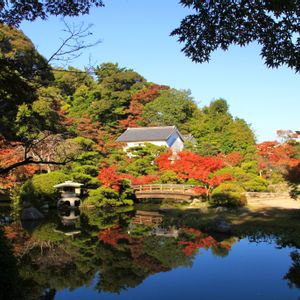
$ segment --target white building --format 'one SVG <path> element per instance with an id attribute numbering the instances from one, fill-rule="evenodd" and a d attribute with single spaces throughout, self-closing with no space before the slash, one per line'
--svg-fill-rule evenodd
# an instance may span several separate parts
<path id="1" fill-rule="evenodd" d="M 121 142 L 125 144 L 123 148 L 126 152 L 128 148 L 142 145 L 146 143 L 151 143 L 158 146 L 165 146 L 169 148 L 174 152 L 178 152 L 183 150 L 184 146 L 184 139 L 180 133 L 176 126 L 165 126 L 161 127 L 150 127 L 132 128 L 128 128 L 117 140 L 117 142 Z"/>

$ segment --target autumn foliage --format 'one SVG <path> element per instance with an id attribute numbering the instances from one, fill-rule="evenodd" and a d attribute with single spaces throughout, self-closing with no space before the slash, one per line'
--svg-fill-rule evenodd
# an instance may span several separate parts
<path id="1" fill-rule="evenodd" d="M 130 239 L 130 236 L 126 233 L 122 233 L 122 231 L 119 225 L 117 224 L 110 228 L 107 228 L 100 232 L 98 236 L 99 240 L 106 244 L 108 244 L 115 248 L 118 247 L 118 244 L 120 240 L 126 240 Z"/>
<path id="2" fill-rule="evenodd" d="M 299 159 L 295 158 L 296 154 L 295 148 L 293 145 L 286 143 L 282 144 L 276 141 L 267 141 L 257 145 L 258 161 L 258 168 L 267 174 L 271 170 L 276 169 L 282 172 L 289 168 L 296 166 L 300 161 Z"/>
<path id="3" fill-rule="evenodd" d="M 22 149 L 20 149 L 19 143 L 15 142 L 7 142 L 4 138 L 0 136 L 0 169 L 16 163 L 22 159 L 22 153 L 23 155 Z M 38 167 L 34 165 L 24 165 L 14 170 L 5 176 L 0 176 L 0 192 L 13 186 L 16 182 L 20 182 L 25 180 L 33 175 L 38 169 Z"/>
<path id="4" fill-rule="evenodd" d="M 143 121 L 142 114 L 143 106 L 148 103 L 152 101 L 157 97 L 159 96 L 161 91 L 165 90 L 170 88 L 167 86 L 159 85 L 155 84 L 151 84 L 148 88 L 143 90 L 132 96 L 129 107 L 126 111 L 128 115 L 127 119 L 121 120 L 120 121 L 120 127 L 122 128 L 135 127 L 139 127 L 140 123 Z"/>
<path id="5" fill-rule="evenodd" d="M 228 251 L 231 249 L 231 245 L 227 242 L 225 241 L 219 242 L 212 237 L 203 233 L 199 230 L 193 228 L 187 227 L 181 229 L 181 237 L 183 233 L 183 237 L 182 239 L 178 241 L 178 244 L 183 246 L 182 250 L 185 255 L 190 256 L 194 254 L 198 249 L 206 249 L 206 250 L 212 247 L 219 247 L 224 249 Z"/>
<path id="6" fill-rule="evenodd" d="M 116 171 L 116 166 L 109 166 L 111 167 L 106 167 L 101 169 L 98 176 L 99 181 L 106 187 L 112 188 L 117 191 L 119 191 L 122 182 L 122 178 Z"/>
<path id="7" fill-rule="evenodd" d="M 189 151 L 185 150 L 178 153 L 176 158 L 172 159 L 172 153 L 168 152 L 161 155 L 155 160 L 158 166 L 161 171 L 170 170 L 176 173 L 178 177 L 185 180 L 192 179 L 198 180 L 201 186 L 194 189 L 195 193 L 200 194 L 204 194 L 208 195 L 210 190 L 221 183 L 228 180 L 232 180 L 232 176 L 228 174 L 218 176 L 212 173 L 220 169 L 224 166 L 224 162 L 222 159 L 215 157 L 205 157 Z"/>

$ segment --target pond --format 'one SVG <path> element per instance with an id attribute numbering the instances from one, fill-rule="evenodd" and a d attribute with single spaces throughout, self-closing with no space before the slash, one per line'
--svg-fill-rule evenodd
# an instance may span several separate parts
<path id="1" fill-rule="evenodd" d="M 274 235 L 236 236 L 210 233 L 190 227 L 177 225 L 180 221 L 164 212 L 152 210 L 144 210 L 140 206 L 138 210 L 132 209 L 104 211 L 98 210 L 51 211 L 45 214 L 45 218 L 39 222 L 21 222 L 17 220 L 10 224 L 4 226 L 6 237 L 0 235 L 0 285 L 0 298 L 7 299 L 45 300 L 92 299 L 190 299 L 259 299 L 300 299 L 300 253 L 293 241 L 283 242 L 280 237 Z M 12 245 L 12 252 L 7 247 L 8 243 Z"/>

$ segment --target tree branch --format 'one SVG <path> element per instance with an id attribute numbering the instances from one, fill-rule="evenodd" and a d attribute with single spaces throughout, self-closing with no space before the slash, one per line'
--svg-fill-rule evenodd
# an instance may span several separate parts
<path id="1" fill-rule="evenodd" d="M 9 173 L 12 170 L 18 167 L 31 164 L 44 164 L 61 165 L 66 165 L 67 163 L 72 161 L 72 159 L 67 159 L 61 162 L 53 161 L 42 161 L 44 160 L 37 161 L 33 160 L 33 158 L 32 157 L 28 157 L 22 161 L 15 163 L 9 166 L 4 168 L 0 168 L 0 175 L 4 175 Z"/>
<path id="2" fill-rule="evenodd" d="M 57 50 L 51 55 L 47 62 L 49 64 L 53 61 L 62 61 L 67 63 L 74 59 L 78 57 L 82 54 L 81 50 L 89 48 L 97 45 L 102 42 L 100 40 L 90 43 L 85 43 L 85 39 L 92 35 L 90 28 L 94 25 L 90 24 L 86 26 L 82 22 L 79 26 L 74 24 L 71 26 L 63 20 L 65 28 L 63 31 L 67 34 L 67 37 L 63 39 L 61 44 Z"/>

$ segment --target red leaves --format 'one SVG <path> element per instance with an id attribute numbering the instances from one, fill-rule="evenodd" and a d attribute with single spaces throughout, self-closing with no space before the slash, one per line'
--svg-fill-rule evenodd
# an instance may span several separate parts
<path id="1" fill-rule="evenodd" d="M 208 190 L 207 188 L 203 188 L 199 186 L 195 186 L 193 189 L 194 194 L 198 196 L 202 195 L 206 195 L 208 194 Z"/>
<path id="2" fill-rule="evenodd" d="M 233 180 L 232 176 L 228 174 L 220 176 L 213 175 L 213 171 L 214 172 L 222 168 L 225 162 L 219 158 L 213 157 L 204 157 L 186 150 L 178 153 L 178 158 L 175 160 L 171 160 L 173 154 L 170 152 L 162 154 L 156 159 L 156 163 L 157 163 L 160 170 L 171 170 L 175 172 L 177 176 L 183 179 L 192 179 L 199 180 L 203 185 L 202 187 L 198 186 L 194 188 L 194 192 L 199 195 L 203 194 L 208 195 L 210 189 L 214 187 L 227 180 Z"/>
<path id="3" fill-rule="evenodd" d="M 243 155 L 239 152 L 231 152 L 233 153 L 225 154 L 219 154 L 218 157 L 223 160 L 225 165 L 227 165 L 231 167 L 239 165 L 243 160 L 244 159 Z"/>
<path id="4" fill-rule="evenodd" d="M 105 229 L 98 234 L 98 236 L 99 240 L 116 248 L 117 246 L 118 248 L 118 242 L 121 240 L 129 240 L 130 238 L 128 234 L 126 233 L 122 233 L 120 228 L 119 225 L 114 225 L 113 227 Z"/>
<path id="5" fill-rule="evenodd" d="M 229 174 L 225 174 L 223 175 L 215 176 L 211 178 L 206 180 L 206 182 L 209 186 L 213 188 L 214 187 L 215 187 L 219 185 L 225 181 L 229 181 L 235 179 Z"/>
<path id="6" fill-rule="evenodd" d="M 142 115 L 143 105 L 144 105 L 154 100 L 155 98 L 159 96 L 161 91 L 164 90 L 169 89 L 169 87 L 155 84 L 151 84 L 148 88 L 148 89 L 143 90 L 132 96 L 129 108 L 126 112 L 129 114 L 128 118 L 120 121 L 120 127 L 126 128 L 131 127 L 138 127 L 140 122 L 143 121 Z"/>
<path id="7" fill-rule="evenodd" d="M 129 179 L 133 185 L 139 185 L 150 184 L 152 183 L 160 177 L 157 175 L 146 175 L 138 177 L 135 177 L 131 175 L 127 175 L 125 174 L 124 173 L 123 178 Z"/>
<path id="8" fill-rule="evenodd" d="M 116 166 L 111 166 L 109 167 L 108 167 L 101 169 L 99 174 L 98 177 L 99 181 L 106 187 L 112 188 L 117 191 L 119 192 L 122 181 L 122 177 L 118 174 L 116 172 Z"/>
<path id="9" fill-rule="evenodd" d="M 13 251 L 14 255 L 18 256 L 22 254 L 24 250 L 25 247 L 26 249 L 26 244 L 29 240 L 28 236 L 26 236 L 22 226 L 18 225 L 8 225 L 3 227 L 6 238 L 11 241 L 13 247 Z"/>
<path id="10" fill-rule="evenodd" d="M 0 136 L 0 168 L 4 168 L 23 160 L 24 151 L 19 142 L 10 142 L 6 140 Z M 29 165 L 25 165 L 17 168 L 10 172 L 8 175 L 0 177 L 0 189 L 7 189 L 11 187 L 16 183 L 26 179 L 34 174 L 38 168 L 37 166 Z"/>
<path id="11" fill-rule="evenodd" d="M 98 176 L 99 181 L 106 187 L 112 188 L 119 192 L 120 188 L 123 179 L 127 179 L 131 181 L 131 184 L 135 185 L 139 185 L 150 184 L 152 183 L 160 177 L 156 175 L 146 175 L 138 177 L 135 177 L 129 174 L 118 174 L 116 170 L 116 166 L 109 166 L 111 167 L 106 167 L 101 169 Z"/>
<path id="12" fill-rule="evenodd" d="M 215 248 L 222 248 L 228 251 L 231 250 L 232 245 L 235 240 L 233 239 L 224 240 L 220 242 L 219 242 L 212 237 L 207 235 L 196 229 L 192 228 L 182 228 L 180 232 L 185 234 L 184 239 L 179 241 L 178 244 L 183 246 L 182 251 L 185 255 L 190 256 L 194 254 L 196 250 L 201 249 L 208 249 L 212 247 Z"/>
<path id="13" fill-rule="evenodd" d="M 259 164 L 259 169 L 264 169 L 268 171 L 273 168 L 277 168 L 282 171 L 289 167 L 294 166 L 298 164 L 300 160 L 294 158 L 296 153 L 295 148 L 291 145 L 287 143 L 280 144 L 276 141 L 268 141 L 257 145 L 257 149 Z"/>
<path id="14" fill-rule="evenodd" d="M 184 151 L 178 153 L 178 158 L 174 161 L 170 160 L 171 156 L 171 152 L 159 156 L 156 161 L 158 165 L 160 170 L 171 170 L 175 172 L 180 178 L 187 179 L 192 178 L 198 180 L 202 180 L 207 178 L 213 172 L 221 168 L 224 163 L 221 159 L 213 157 L 204 157 L 186 150 L 182 150 Z"/>
<path id="15" fill-rule="evenodd" d="M 191 236 L 191 240 L 187 240 L 181 241 L 178 242 L 179 245 L 183 245 L 184 247 L 182 250 L 185 255 L 190 256 L 194 254 L 197 249 L 203 248 L 208 249 L 213 246 L 215 247 L 218 246 L 218 242 L 212 237 L 211 236 L 207 236 L 200 231 L 196 229 L 192 228 L 184 228 L 183 227 L 182 232 Z"/>

